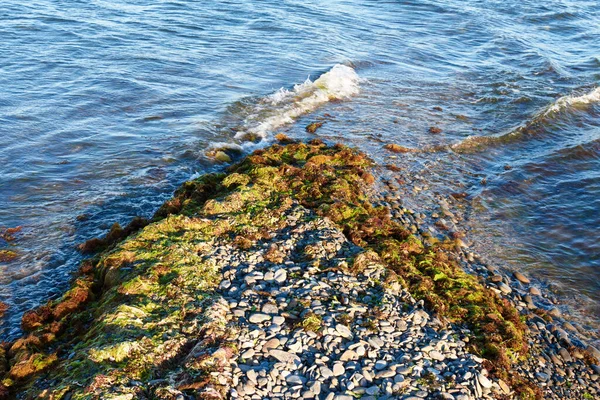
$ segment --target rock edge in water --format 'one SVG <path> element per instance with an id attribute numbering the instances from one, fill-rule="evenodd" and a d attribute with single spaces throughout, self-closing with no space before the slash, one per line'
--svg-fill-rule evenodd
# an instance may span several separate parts
<path id="1" fill-rule="evenodd" d="M 82 264 L 79 276 L 63 297 L 24 315 L 22 324 L 28 335 L 0 348 L 0 397 L 61 399 L 108 398 L 130 399 L 241 398 L 409 398 L 542 398 L 540 383 L 550 379 L 545 371 L 527 371 L 518 366 L 532 354 L 526 321 L 509 300 L 463 270 L 454 252 L 456 241 L 423 243 L 384 207 L 373 204 L 374 165 L 363 153 L 340 145 L 328 146 L 317 139 L 306 144 L 286 141 L 255 152 L 223 173 L 209 174 L 184 184 L 158 211 L 149 225 L 144 220 L 96 243 L 107 250 Z M 587 382 L 572 381 L 573 398 L 584 396 Z M 569 368 L 589 368 L 581 359 L 569 360 Z"/>

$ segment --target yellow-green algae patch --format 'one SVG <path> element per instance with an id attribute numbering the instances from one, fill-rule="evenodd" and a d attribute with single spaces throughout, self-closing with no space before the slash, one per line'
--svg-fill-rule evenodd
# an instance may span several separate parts
<path id="1" fill-rule="evenodd" d="M 370 173 L 371 161 L 362 153 L 340 145 L 328 146 L 317 140 L 307 143 L 295 143 L 286 138 L 287 146 L 277 145 L 255 152 L 223 173 L 207 175 L 184 184 L 158 211 L 149 225 L 139 220 L 136 225 L 113 233 L 98 242 L 105 252 L 82 264 L 80 277 L 63 297 L 25 315 L 22 326 L 29 334 L 11 345 L 8 351 L 8 370 L 4 375 L 4 387 L 27 398 L 60 398 L 68 394 L 71 399 L 103 398 L 127 396 L 171 399 L 171 387 L 198 396 L 206 396 L 206 387 L 218 387 L 210 374 L 222 368 L 222 361 L 237 351 L 227 343 L 231 334 L 221 318 L 209 317 L 219 297 L 215 292 L 221 274 L 209 255 L 217 242 L 249 249 L 287 225 L 282 215 L 296 202 L 333 221 L 354 244 L 365 248 L 365 254 L 347 262 L 357 272 L 364 261 L 374 257 L 382 259 L 391 267 L 385 284 L 405 286 L 416 298 L 422 299 L 443 319 L 468 326 L 473 333 L 473 350 L 489 360 L 488 368 L 512 384 L 523 396 L 536 394 L 535 387 L 511 372 L 510 354 L 524 355 L 527 350 L 522 335 L 526 329 L 515 309 L 472 276 L 465 273 L 441 245 L 426 246 L 390 216 L 389 209 L 372 205 L 367 188 L 375 180 Z M 320 321 L 311 315 L 298 324 L 306 330 L 320 330 Z M 277 261 L 276 249 L 265 255 Z M 130 236 L 117 243 L 123 232 Z M 162 382 L 152 386 L 147 382 Z"/>

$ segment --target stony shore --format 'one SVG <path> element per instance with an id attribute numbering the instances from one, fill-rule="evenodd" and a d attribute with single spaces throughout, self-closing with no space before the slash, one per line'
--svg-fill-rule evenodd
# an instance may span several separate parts
<path id="1" fill-rule="evenodd" d="M 116 225 L 106 238 L 86 243 L 83 250 L 103 249 L 98 255 L 84 262 L 72 288 L 63 297 L 23 316 L 24 338 L 0 346 L 0 398 L 93 399 L 302 399 L 506 399 L 510 398 L 589 399 L 600 398 L 600 354 L 589 342 L 588 333 L 565 320 L 529 279 L 518 272 L 507 276 L 469 251 L 457 235 L 432 236 L 418 210 L 406 210 L 398 197 L 383 196 L 375 167 L 365 155 L 342 146 L 327 146 L 317 140 L 305 145 L 280 136 L 281 144 L 256 152 L 223 173 L 207 175 L 183 185 L 150 221 L 137 220 L 124 230 Z M 444 199 L 436 219 L 452 233 L 453 215 Z"/>

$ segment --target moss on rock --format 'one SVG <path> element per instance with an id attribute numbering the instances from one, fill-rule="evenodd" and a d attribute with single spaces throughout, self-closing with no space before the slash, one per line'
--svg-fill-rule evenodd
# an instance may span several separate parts
<path id="1" fill-rule="evenodd" d="M 79 277 L 62 297 L 26 314 L 21 323 L 29 335 L 13 344 L 8 355 L 10 368 L 3 383 L 14 393 L 19 390 L 25 397 L 60 398 L 67 394 L 73 399 L 97 398 L 110 391 L 111 395 L 137 398 L 143 389 L 134 383 L 168 378 L 179 390 L 193 394 L 218 387 L 210 378 L 210 372 L 218 371 L 236 351 L 228 346 L 228 329 L 224 326 L 225 316 L 210 317 L 218 303 L 217 287 L 220 280 L 220 271 L 210 256 L 215 241 L 223 241 L 234 246 L 249 248 L 285 226 L 284 212 L 298 203 L 335 223 L 353 243 L 366 249 L 349 268 L 359 272 L 374 260 L 383 260 L 391 267 L 386 284 L 403 286 L 447 321 L 468 325 L 474 334 L 474 350 L 489 360 L 496 374 L 518 385 L 510 369 L 511 360 L 506 353 L 524 354 L 527 350 L 522 337 L 525 328 L 514 309 L 474 277 L 465 273 L 441 245 L 425 246 L 390 215 L 388 208 L 372 205 L 368 187 L 375 180 L 369 171 L 373 163 L 363 154 L 341 145 L 327 146 L 318 140 L 300 144 L 286 139 L 287 144 L 256 151 L 223 173 L 205 175 L 182 185 L 157 212 L 150 223 L 139 221 L 123 229 L 115 226 L 108 236 L 83 249 L 104 249 L 102 253 L 82 264 Z M 143 395 L 155 398 L 170 398 L 174 386 L 165 383 L 146 388 Z M 307 330 L 319 330 L 318 316 L 309 313 L 299 324 Z M 277 262 L 282 258 L 276 248 L 266 252 L 266 259 Z"/>

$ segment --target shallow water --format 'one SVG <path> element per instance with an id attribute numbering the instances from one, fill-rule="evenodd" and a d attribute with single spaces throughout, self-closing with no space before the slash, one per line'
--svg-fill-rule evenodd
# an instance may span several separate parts
<path id="1" fill-rule="evenodd" d="M 10 242 L 0 240 L 0 246 L 18 251 L 18 259 L 0 264 L 0 300 L 11 305 L 0 331 L 0 339 L 18 335 L 20 314 L 63 291 L 80 258 L 75 244 L 106 232 L 113 222 L 125 223 L 135 215 L 149 216 L 179 183 L 193 175 L 217 167 L 204 154 L 217 143 L 239 144 L 244 152 L 268 143 L 276 132 L 305 137 L 304 125 L 329 113 L 317 135 L 360 146 L 382 163 L 397 163 L 428 183 L 431 193 L 466 192 L 466 228 L 475 249 L 504 267 L 521 270 L 555 289 L 586 322 L 597 321 L 600 314 L 600 94 L 600 4 L 596 1 L 413 1 L 264 1 L 166 2 L 41 0 L 28 3 L 6 0 L 0 14 L 0 227 L 23 227 Z M 388 141 L 427 151 L 394 159 L 381 148 Z M 259 144 L 244 144 L 243 137 L 264 138 Z M 438 135 L 427 132 L 432 125 L 443 130 Z"/>

